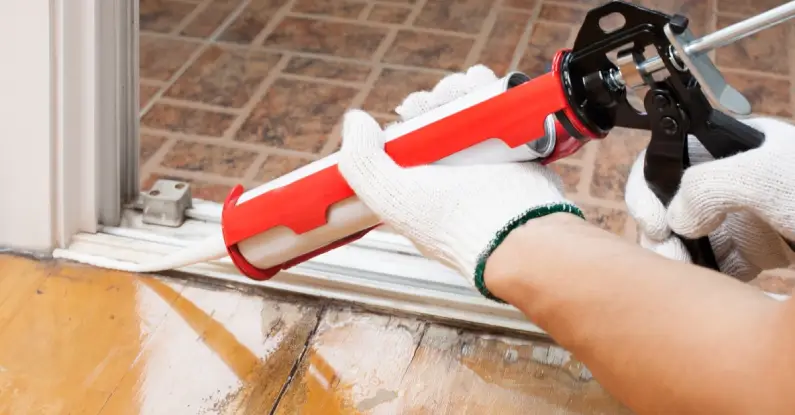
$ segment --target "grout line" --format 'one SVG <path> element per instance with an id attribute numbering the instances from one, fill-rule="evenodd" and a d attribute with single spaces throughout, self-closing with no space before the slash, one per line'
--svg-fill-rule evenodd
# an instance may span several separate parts
<path id="1" fill-rule="evenodd" d="M 364 84 L 353 98 L 349 104 L 349 108 L 360 108 L 368 97 L 381 74 L 383 69 L 383 65 L 375 64 Z M 335 124 L 330 132 L 327 140 L 320 152 L 323 156 L 333 153 L 340 143 L 342 138 L 342 126 L 344 117 L 341 117 Z M 387 47 L 382 46 L 386 44 L 390 45 L 396 36 L 398 30 L 391 30 L 388 34 L 374 55 L 374 58 L 380 59 L 386 51 Z"/>
<path id="2" fill-rule="evenodd" d="M 292 55 L 288 52 L 284 52 L 277 64 L 272 68 L 254 92 L 235 120 L 226 130 L 223 135 L 223 138 L 231 141 L 249 117 L 256 106 L 285 68 Z M 261 44 L 270 33 L 276 28 L 283 18 L 295 4 L 297 0 L 289 0 L 274 14 L 262 30 L 251 43 L 251 46 Z M 214 35 L 212 40 L 216 40 Z M 248 50 L 255 50 L 253 48 Z"/>
<path id="3" fill-rule="evenodd" d="M 370 111 L 369 113 L 371 116 L 390 120 L 399 120 L 399 116 L 393 113 L 385 113 Z"/>
<path id="4" fill-rule="evenodd" d="M 591 142 L 586 144 L 580 151 L 584 151 L 581 161 L 582 168 L 580 174 L 580 181 L 577 187 L 577 192 L 578 194 L 590 197 L 590 190 L 592 183 L 593 175 L 595 171 L 595 166 L 597 159 L 599 147 L 602 145 L 600 141 L 594 140 Z"/>
<path id="5" fill-rule="evenodd" d="M 524 30 L 516 46 L 508 71 L 516 71 L 518 68 L 527 50 L 541 10 L 542 2 L 539 0 L 534 7 L 528 20 Z"/>
<path id="6" fill-rule="evenodd" d="M 789 81 L 790 79 L 789 75 L 778 74 L 756 70 L 749 69 L 728 67 L 722 64 L 720 67 L 721 72 L 728 72 L 742 75 L 751 76 L 770 79 L 773 80 L 785 80 Z"/>
<path id="7" fill-rule="evenodd" d="M 638 229 L 637 228 L 637 224 L 629 213 L 627 213 L 627 217 L 623 226 L 623 237 L 628 240 L 632 242 L 638 243 L 639 239 Z"/>
<path id="8" fill-rule="evenodd" d="M 165 104 L 167 105 L 204 111 L 236 115 L 240 114 L 240 109 L 229 107 L 220 106 L 194 101 L 162 97 L 158 102 L 158 104 Z"/>
<path id="9" fill-rule="evenodd" d="M 206 50 L 210 45 L 213 40 L 229 27 L 250 2 L 252 0 L 243 0 L 239 6 L 234 10 L 230 14 L 216 29 L 208 38 L 200 42 L 200 46 L 172 76 L 166 84 L 152 98 L 145 108 L 139 112 L 139 117 L 143 117 L 152 107 L 156 101 L 160 99 L 167 90 L 176 83 L 176 82 L 193 64 Z M 181 40 L 185 39 L 177 37 Z"/>
<path id="10" fill-rule="evenodd" d="M 370 3 L 374 5 L 388 6 L 390 7 L 408 9 L 413 8 L 414 6 L 410 4 L 406 4 L 405 2 L 401 3 L 388 0 L 370 0 Z"/>
<path id="11" fill-rule="evenodd" d="M 160 147 L 140 168 L 141 174 L 138 180 L 143 180 L 147 178 L 153 171 L 162 161 L 175 145 L 178 139 L 174 138 L 167 138 L 166 142 L 163 143 Z"/>
<path id="12" fill-rule="evenodd" d="M 155 174 L 171 176 L 179 176 L 187 179 L 215 184 L 230 186 L 236 186 L 242 180 L 238 177 L 232 177 L 201 171 L 199 172 L 158 166 L 157 168 L 152 169 L 151 174 Z"/>
<path id="13" fill-rule="evenodd" d="M 368 2 L 362 10 L 356 20 L 359 21 L 367 21 L 368 18 L 371 14 L 374 8 L 375 4 L 372 2 Z"/>
<path id="14" fill-rule="evenodd" d="M 181 32 L 198 16 L 207 9 L 214 0 L 204 0 L 199 3 L 190 3 L 196 5 L 192 11 L 182 19 L 178 25 L 173 29 L 168 33 L 172 35 L 177 35 Z"/>
<path id="15" fill-rule="evenodd" d="M 718 11 L 717 0 L 710 0 L 710 7 L 707 8 L 710 12 L 709 21 L 706 30 L 711 33 L 717 30 L 718 16 Z M 709 59 L 714 63 L 716 63 L 717 51 L 713 49 L 708 54 Z M 705 33 L 701 36 L 706 35 Z"/>
<path id="16" fill-rule="evenodd" d="M 395 27 L 390 30 L 372 56 L 371 61 L 374 65 L 364 84 L 359 91 L 350 102 L 349 108 L 360 108 L 373 89 L 376 82 L 380 77 L 385 65 L 380 62 L 397 36 L 399 28 Z M 333 153 L 340 143 L 342 139 L 342 126 L 344 117 L 341 117 L 335 124 L 330 133 L 329 138 L 320 152 L 323 156 Z M 407 21 L 411 21 L 412 17 L 418 15 L 421 10 L 424 6 L 427 0 L 419 0 L 414 6 L 412 12 Z"/>
<path id="17" fill-rule="evenodd" d="M 290 54 L 296 57 L 324 60 L 329 62 L 362 65 L 368 65 L 372 64 L 372 60 L 365 60 L 312 52 L 298 51 L 286 48 L 282 48 L 267 46 L 243 45 L 231 42 L 218 40 L 213 40 L 209 44 L 232 49 L 259 51 L 278 54 Z M 424 72 L 434 74 L 450 75 L 453 71 L 441 69 L 415 66 L 392 63 L 381 63 L 384 68 L 391 69 Z M 194 41 L 194 40 L 181 37 L 159 34 L 156 36 L 166 39 L 183 40 Z M 164 86 L 168 83 L 162 83 Z M 200 44 L 200 41 L 195 42 Z"/>
<path id="18" fill-rule="evenodd" d="M 499 8 L 502 4 L 504 0 L 496 0 L 489 12 L 481 27 L 480 33 L 477 36 L 473 45 L 464 61 L 463 68 L 468 68 L 476 64 L 480 58 L 485 47 L 496 24 Z"/>
<path id="19" fill-rule="evenodd" d="M 233 140 L 235 136 L 261 100 L 270 88 L 280 76 L 283 70 L 291 58 L 291 54 L 284 54 L 252 94 L 245 106 L 241 110 L 235 121 L 227 128 L 222 137 L 225 140 Z"/>
<path id="20" fill-rule="evenodd" d="M 139 79 L 139 84 L 143 86 L 162 87 L 166 85 L 166 82 L 148 79 Z"/>
<path id="21" fill-rule="evenodd" d="M 291 12 L 287 17 L 316 20 L 331 23 L 344 23 L 383 29 L 408 29 L 408 24 L 400 24 L 370 21 L 361 21 L 353 19 L 340 17 L 319 15 Z M 474 34 L 431 28 L 410 26 L 410 29 L 417 32 L 469 39 L 473 39 L 478 35 Z"/>
<path id="22" fill-rule="evenodd" d="M 362 87 L 365 81 L 361 82 L 357 82 L 349 81 L 339 80 L 328 78 L 322 78 L 310 76 L 287 73 L 282 73 L 279 78 L 286 79 L 307 82 L 325 84 L 335 86 L 358 89 Z"/>
<path id="23" fill-rule="evenodd" d="M 407 27 L 416 28 L 414 25 L 416 20 L 427 3 L 428 0 L 418 0 L 414 5 L 409 15 L 404 22 L 402 26 Z"/>
<path id="24" fill-rule="evenodd" d="M 250 44 L 251 46 L 262 45 L 268 36 L 275 30 L 285 17 L 295 5 L 296 0 L 288 0 L 283 6 L 279 8 L 275 14 L 270 19 L 264 28 L 257 35 Z"/>
<path id="25" fill-rule="evenodd" d="M 262 167 L 265 163 L 268 157 L 268 154 L 260 152 L 255 159 L 250 165 L 239 180 L 245 182 L 249 182 L 254 181 L 257 174 Z"/>
<path id="26" fill-rule="evenodd" d="M 146 127 L 141 128 L 142 133 L 152 135 L 178 140 L 195 143 L 214 145 L 218 146 L 255 152 L 261 152 L 288 157 L 296 157 L 311 160 L 315 160 L 319 158 L 318 154 L 268 146 L 264 144 L 259 144 L 240 141 L 225 141 L 218 137 L 205 136 L 175 132 L 167 130 L 159 130 Z"/>

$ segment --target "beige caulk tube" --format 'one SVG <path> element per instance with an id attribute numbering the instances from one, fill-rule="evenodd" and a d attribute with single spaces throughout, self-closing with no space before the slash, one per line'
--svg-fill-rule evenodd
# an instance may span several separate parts
<path id="1" fill-rule="evenodd" d="M 253 265 L 261 269 L 267 269 L 281 264 L 308 253 L 313 252 L 345 237 L 379 224 L 379 219 L 367 206 L 354 196 L 332 206 L 328 209 L 327 224 L 300 235 L 285 227 L 274 228 L 238 243 L 238 247 L 243 257 Z M 528 161 L 546 157 L 555 147 L 555 133 L 554 116 L 550 115 L 545 121 L 545 137 L 530 141 L 527 145 L 511 148 L 497 138 L 485 141 L 437 162 L 441 164 L 457 164 Z M 530 80 L 525 74 L 514 72 L 461 98 L 405 122 L 394 124 L 385 130 L 389 141 L 493 97 L 507 90 Z M 103 261 L 103 265 L 94 261 L 93 265 L 135 272 L 151 272 L 168 270 L 226 257 L 226 249 L 220 229 L 218 233 L 189 247 L 151 263 L 137 264 L 121 263 L 117 261 Z M 274 189 L 286 186 L 300 179 L 337 163 L 337 154 L 335 153 L 246 192 L 238 199 L 238 205 Z"/>

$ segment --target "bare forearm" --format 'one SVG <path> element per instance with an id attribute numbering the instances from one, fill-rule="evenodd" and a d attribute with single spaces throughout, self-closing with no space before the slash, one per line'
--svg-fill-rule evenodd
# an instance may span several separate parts
<path id="1" fill-rule="evenodd" d="M 606 388 L 638 412 L 689 413 L 769 413 L 785 408 L 789 411 L 795 403 L 791 390 L 795 380 L 795 342 L 791 333 L 795 328 L 793 306 L 770 299 L 756 289 L 712 271 L 666 259 L 567 214 L 559 214 L 533 221 L 514 231 L 494 253 L 486 267 L 485 282 L 494 294 L 517 307 L 561 344 L 583 361 Z M 543 262 L 534 258 L 550 258 Z"/>

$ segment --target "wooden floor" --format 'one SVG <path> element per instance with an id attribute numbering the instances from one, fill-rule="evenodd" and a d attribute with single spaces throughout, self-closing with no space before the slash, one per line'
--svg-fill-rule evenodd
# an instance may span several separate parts
<path id="1" fill-rule="evenodd" d="M 569 414 L 626 413 L 594 381 L 582 380 L 583 368 L 556 348 L 543 343 L 464 331 L 418 320 L 377 315 L 335 306 L 285 301 L 173 279 L 162 279 L 73 265 L 0 255 L 0 415 L 64 414 L 397 414 Z"/>

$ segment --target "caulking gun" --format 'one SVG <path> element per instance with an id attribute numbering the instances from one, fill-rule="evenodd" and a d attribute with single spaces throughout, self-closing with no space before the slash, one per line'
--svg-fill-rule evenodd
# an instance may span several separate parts
<path id="1" fill-rule="evenodd" d="M 399 164 L 405 167 L 434 163 L 457 164 L 539 160 L 543 165 L 571 155 L 589 141 L 605 138 L 615 126 L 652 132 L 646 155 L 644 176 L 656 196 L 667 206 L 673 196 L 688 165 L 687 136 L 695 136 L 714 157 L 721 158 L 758 147 L 764 140 L 763 134 L 736 119 L 751 114 L 751 104 L 735 89 L 728 84 L 706 53 L 795 17 L 795 0 L 706 36 L 695 39 L 684 16 L 667 14 L 617 0 L 589 10 L 571 49 L 561 50 L 553 57 L 551 71 L 533 79 L 519 72 L 510 73 L 493 84 L 418 117 L 387 128 L 386 152 Z M 234 188 L 223 205 L 220 234 L 151 264 L 115 264 L 111 267 L 136 272 L 163 271 L 228 256 L 241 272 L 254 280 L 265 280 L 284 270 L 358 238 L 380 225 L 378 217 L 359 200 L 338 171 L 336 153 L 246 192 L 240 185 Z M 683 240 L 695 264 L 718 269 L 708 238 Z M 642 108 L 634 107 L 629 96 L 642 91 Z M 606 22 L 618 23 L 618 27 L 607 28 Z"/>

